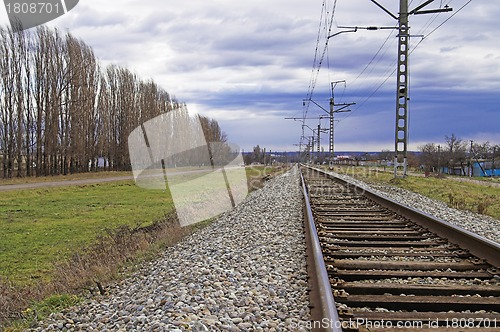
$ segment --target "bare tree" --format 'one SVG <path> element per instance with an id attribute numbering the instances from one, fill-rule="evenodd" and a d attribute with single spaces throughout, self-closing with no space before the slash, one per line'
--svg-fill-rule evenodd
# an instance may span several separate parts
<path id="1" fill-rule="evenodd" d="M 199 115 L 198 117 L 202 126 L 203 131 L 207 142 L 227 142 L 227 136 L 222 130 L 217 121 L 204 116 Z"/>
<path id="2" fill-rule="evenodd" d="M 15 99 L 16 77 L 14 68 L 16 63 L 15 48 L 13 45 L 12 30 L 1 28 L 0 33 L 2 41 L 0 56 L 1 85 L 2 97 L 0 103 L 0 118 L 2 130 L 1 147 L 2 145 L 2 154 L 3 176 L 9 178 L 13 177 L 15 144 L 15 133 L 17 128 L 17 124 Z"/>
<path id="3" fill-rule="evenodd" d="M 120 170 L 130 169 L 127 140 L 132 130 L 143 123 L 163 113 L 178 110 L 181 117 L 188 114 L 186 105 L 179 102 L 152 80 L 143 81 L 127 69 L 112 65 L 103 71 L 90 46 L 68 34 L 63 35 L 58 31 L 40 25 L 35 32 L 24 31 L 14 32 L 10 29 L 0 27 L 0 160 L 3 177 L 64 174 L 97 170 L 100 158 L 107 169 Z M 226 142 L 226 137 L 216 121 L 204 117 L 201 121 L 208 140 Z"/>
<path id="4" fill-rule="evenodd" d="M 438 168 L 439 160 L 440 156 L 438 154 L 440 153 L 436 144 L 434 143 L 428 143 L 418 148 L 421 153 L 419 157 L 420 164 L 423 165 L 426 171 L 433 171 Z"/>
<path id="5" fill-rule="evenodd" d="M 457 164 L 463 164 L 466 159 L 466 152 L 467 144 L 463 140 L 459 138 L 452 132 L 451 136 L 445 135 L 445 139 L 447 147 L 444 154 L 445 160 L 448 166 L 454 166 Z"/>
<path id="6" fill-rule="evenodd" d="M 487 142 L 483 143 L 474 143 L 472 149 L 473 154 L 474 158 L 481 159 L 485 159 L 490 158 L 493 152 L 493 147 L 488 140 Z"/>

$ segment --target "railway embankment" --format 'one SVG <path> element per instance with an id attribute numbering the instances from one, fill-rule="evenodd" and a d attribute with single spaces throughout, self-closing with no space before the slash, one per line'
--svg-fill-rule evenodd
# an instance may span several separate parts
<path id="1" fill-rule="evenodd" d="M 203 330 L 218 331 L 300 331 L 300 326 L 308 326 L 309 316 L 305 246 L 302 222 L 302 198 L 299 189 L 297 167 L 289 172 L 271 179 L 262 189 L 251 193 L 244 202 L 218 218 L 215 222 L 165 251 L 161 258 L 145 264 L 138 272 L 110 287 L 107 295 L 89 298 L 80 305 L 52 315 L 31 330 L 38 331 L 71 330 L 76 331 L 103 330 L 172 331 Z"/>

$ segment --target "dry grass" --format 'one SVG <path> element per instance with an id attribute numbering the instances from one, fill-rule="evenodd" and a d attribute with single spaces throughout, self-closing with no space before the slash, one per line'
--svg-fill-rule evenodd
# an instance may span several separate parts
<path id="1" fill-rule="evenodd" d="M 461 210 L 466 210 L 487 215 L 500 220 L 500 188 L 493 186 L 487 182 L 481 182 L 457 181 L 450 177 L 441 176 L 437 177 L 425 177 L 409 175 L 408 177 L 394 179 L 392 173 L 384 172 L 379 169 L 375 170 L 367 167 L 336 167 L 335 171 L 373 184 L 388 184 L 412 191 L 445 203 L 450 207 Z M 462 177 L 461 180 L 467 180 Z"/>
<path id="2" fill-rule="evenodd" d="M 289 170 L 289 166 L 270 166 L 252 165 L 246 167 L 247 177 L 247 183 L 249 192 L 260 189 L 264 186 L 265 182 L 272 178 L 272 177 L 277 176 L 284 173 Z"/>
<path id="3" fill-rule="evenodd" d="M 0 178 L 0 185 L 26 184 L 27 183 L 52 182 L 57 182 L 87 179 L 99 179 L 104 178 L 123 177 L 128 176 L 132 177 L 133 175 L 131 171 L 101 171 L 97 172 L 93 172 L 79 173 L 64 175 L 43 176 L 37 177 L 22 177 L 4 178 Z"/>
<path id="4" fill-rule="evenodd" d="M 83 249 L 76 248 L 72 255 L 68 255 L 63 259 L 55 260 L 50 278 L 43 278 L 33 279 L 29 282 L 20 283 L 6 277 L 0 277 L 0 332 L 3 324 L 8 324 L 7 331 L 15 331 L 22 330 L 49 314 L 53 310 L 60 310 L 66 306 L 74 304 L 78 297 L 70 294 L 80 294 L 84 291 L 92 293 L 104 293 L 109 283 L 116 279 L 124 277 L 119 271 L 134 271 L 139 262 L 154 258 L 165 248 L 174 244 L 189 234 L 210 223 L 210 220 L 186 227 L 180 227 L 176 214 L 172 211 L 162 219 L 152 223 L 140 223 L 136 226 L 125 225 L 115 226 L 104 231 L 95 239 L 88 241 L 89 245 Z M 267 167 L 252 167 L 247 169 L 247 177 L 250 191 L 260 188 L 267 178 L 284 172 L 287 168 Z M 138 194 L 134 192 L 135 202 Z M 73 194 L 64 196 L 70 196 L 75 199 Z M 86 194 L 89 188 L 84 188 Z M 60 201 L 60 199 L 55 199 L 51 201 Z M 120 197 L 126 195 L 122 193 Z M 82 223 L 73 223 L 77 225 Z"/>
<path id="5" fill-rule="evenodd" d="M 5 280 L 0 280 L 0 323 L 9 321 L 22 320 L 24 325 L 39 319 L 37 313 L 26 309 L 35 302 L 43 300 L 55 294 L 76 294 L 80 291 L 86 289 L 92 293 L 105 293 L 106 284 L 113 280 L 119 270 L 125 266 L 139 261 L 143 258 L 151 257 L 164 248 L 177 242 L 200 226 L 181 228 L 178 223 L 176 213 L 171 213 L 161 220 L 149 226 L 132 228 L 127 225 L 111 231 L 107 231 L 105 235 L 100 236 L 93 245 L 73 255 L 68 259 L 59 263 L 55 267 L 54 277 L 51 281 L 35 283 L 31 285 L 19 286 Z"/>

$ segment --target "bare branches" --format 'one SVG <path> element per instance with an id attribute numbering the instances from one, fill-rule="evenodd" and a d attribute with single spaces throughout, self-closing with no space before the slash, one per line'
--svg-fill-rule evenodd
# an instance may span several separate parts
<path id="1" fill-rule="evenodd" d="M 10 29 L 0 27 L 0 164 L 2 177 L 52 175 L 94 171 L 99 167 L 115 170 L 126 170 L 130 168 L 127 144 L 127 137 L 133 129 L 144 122 L 161 114 L 186 107 L 151 80 L 144 81 L 125 68 L 110 66 L 103 70 L 91 47 L 69 34 L 63 35 L 57 30 L 50 30 L 42 25 L 33 32 L 27 31 L 15 32 Z M 225 135 L 214 120 L 206 119 L 206 124 L 214 141 L 225 141 Z"/>

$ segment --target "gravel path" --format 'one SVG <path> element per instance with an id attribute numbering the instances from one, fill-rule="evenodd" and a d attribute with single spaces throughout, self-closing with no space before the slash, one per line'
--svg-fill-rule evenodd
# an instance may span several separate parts
<path id="1" fill-rule="evenodd" d="M 494 241 L 500 243 L 500 221 L 491 217 L 467 211 L 454 209 L 449 207 L 444 203 L 404 189 L 387 185 L 376 184 L 369 184 L 355 179 L 349 176 L 330 172 L 339 177 L 345 179 L 358 185 L 366 188 L 370 188 L 374 191 L 382 194 L 394 200 L 415 208 L 446 221 L 461 227 L 467 230 Z"/>
<path id="2" fill-rule="evenodd" d="M 494 187 L 500 188 L 500 182 L 486 181 L 477 180 L 465 177 L 448 177 L 446 178 L 447 180 L 463 182 L 468 182 L 480 185 Z"/>
<path id="3" fill-rule="evenodd" d="M 124 180 L 133 180 L 133 176 L 118 176 L 102 178 L 98 178 L 78 179 L 74 180 L 52 181 L 46 181 L 29 183 L 9 184 L 4 185 L 0 185 L 0 192 L 4 191 L 21 190 L 32 189 L 45 188 L 60 187 L 64 186 L 85 185 L 101 183 L 114 182 Z"/>
<path id="4" fill-rule="evenodd" d="M 62 313 L 53 314 L 31 331 L 52 331 L 56 330 L 83 331 L 287 331 L 302 331 L 298 326 L 306 326 L 310 318 L 307 285 L 304 236 L 302 229 L 302 207 L 298 181 L 298 171 L 296 167 L 289 172 L 270 180 L 263 189 L 251 193 L 244 202 L 222 216 L 214 223 L 167 250 L 160 259 L 146 264 L 135 274 L 110 288 L 109 295 L 91 299 Z"/>

